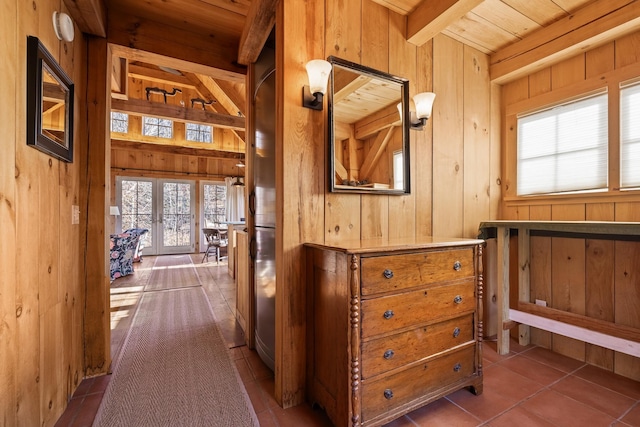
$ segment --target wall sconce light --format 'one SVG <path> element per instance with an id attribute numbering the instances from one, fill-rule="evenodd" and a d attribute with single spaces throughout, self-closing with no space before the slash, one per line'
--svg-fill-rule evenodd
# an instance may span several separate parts
<path id="1" fill-rule="evenodd" d="M 433 104 L 436 94 L 432 92 L 425 92 L 414 95 L 413 100 L 417 111 L 410 111 L 410 129 L 417 130 L 423 130 L 424 127 L 427 121 L 431 116 Z M 398 103 L 397 107 L 400 115 L 400 119 L 402 120 L 402 103 Z"/>
<path id="2" fill-rule="evenodd" d="M 327 89 L 328 80 L 332 65 L 328 61 L 322 60 L 311 60 L 306 65 L 309 82 L 309 86 L 305 85 L 303 88 L 303 106 L 315 110 L 323 110 L 323 97 Z"/>
<path id="3" fill-rule="evenodd" d="M 417 111 L 410 113 L 410 128 L 414 130 L 423 130 L 424 127 L 427 121 L 431 116 L 433 104 L 436 94 L 432 92 L 425 92 L 414 95 L 413 100 Z"/>
<path id="4" fill-rule="evenodd" d="M 110 206 L 110 215 L 115 216 L 119 216 L 120 214 L 119 207 L 117 206 Z"/>
<path id="5" fill-rule="evenodd" d="M 65 13 L 61 12 L 54 12 L 52 17 L 53 23 L 54 31 L 56 35 L 59 40 L 63 40 L 67 42 L 72 42 L 74 39 L 74 25 L 72 20 L 70 16 Z"/>

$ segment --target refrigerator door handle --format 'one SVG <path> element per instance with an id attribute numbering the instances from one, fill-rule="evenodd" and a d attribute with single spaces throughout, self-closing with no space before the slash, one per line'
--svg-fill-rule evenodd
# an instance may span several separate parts
<path id="1" fill-rule="evenodd" d="M 252 237 L 249 244 L 249 252 L 250 258 L 254 261 L 255 261 L 257 254 L 257 242 L 255 238 L 256 237 Z"/>
<path id="2" fill-rule="evenodd" d="M 252 190 L 250 194 L 249 195 L 249 206 L 248 206 L 250 214 L 253 216 L 255 216 L 256 210 L 256 197 L 255 190 Z"/>

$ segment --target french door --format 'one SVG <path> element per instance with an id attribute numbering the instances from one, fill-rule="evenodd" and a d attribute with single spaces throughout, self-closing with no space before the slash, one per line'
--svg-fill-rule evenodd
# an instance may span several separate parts
<path id="1" fill-rule="evenodd" d="M 117 218 L 116 228 L 120 231 L 130 228 L 145 228 L 149 230 L 144 239 L 144 254 L 155 255 L 178 253 L 191 253 L 195 251 L 195 181 L 183 180 L 171 180 L 147 178 L 116 177 L 117 204 L 120 208 L 121 216 Z"/>

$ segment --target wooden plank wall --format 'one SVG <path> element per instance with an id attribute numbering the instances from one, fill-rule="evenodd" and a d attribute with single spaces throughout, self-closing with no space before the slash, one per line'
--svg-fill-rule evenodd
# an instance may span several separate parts
<path id="1" fill-rule="evenodd" d="M 405 18 L 371 1 L 314 0 L 305 2 L 279 2 L 276 24 L 277 44 L 277 80 L 279 100 L 277 165 L 278 211 L 277 267 L 276 398 L 285 407 L 300 403 L 304 396 L 304 314 L 305 289 L 302 244 L 306 242 L 334 243 L 354 239 L 436 235 L 458 237 L 476 237 L 479 221 L 497 217 L 500 201 L 498 107 L 500 89 L 489 82 L 487 56 L 445 36 L 440 36 L 418 48 L 405 40 Z M 411 194 L 404 196 L 337 194 L 327 192 L 327 107 L 322 113 L 301 107 L 300 92 L 307 79 L 304 67 L 307 61 L 332 55 L 410 79 L 410 94 L 433 90 L 437 94 L 432 118 L 423 132 L 411 131 Z"/>
<path id="2" fill-rule="evenodd" d="M 1 0 L 0 53 L 3 58 L 0 70 L 3 79 L 0 112 L 3 121 L 0 145 L 0 270 L 0 420 L 7 426 L 52 426 L 65 408 L 68 400 L 83 377 L 82 313 L 84 297 L 81 279 L 80 255 L 83 251 L 80 225 L 72 223 L 72 205 L 80 206 L 80 183 L 82 172 L 78 160 L 87 148 L 84 135 L 85 51 L 86 45 L 78 29 L 74 43 L 59 42 L 54 34 L 51 18 L 53 11 L 68 11 L 61 0 L 44 0 L 36 3 Z M 73 163 L 64 163 L 26 145 L 26 35 L 37 36 L 75 83 L 75 112 L 74 116 L 75 154 Z"/>
<path id="3" fill-rule="evenodd" d="M 244 176 L 244 171 L 236 166 L 239 160 L 217 158 L 204 155 L 193 155 L 173 153 L 160 150 L 156 151 L 147 149 L 141 150 L 134 146 L 130 149 L 116 148 L 111 148 L 111 165 L 112 173 L 125 174 L 129 176 L 140 176 L 185 179 L 222 179 L 228 176 Z"/>
<path id="4" fill-rule="evenodd" d="M 531 299 L 545 300 L 552 307 L 640 329 L 640 285 L 637 276 L 640 254 L 640 243 L 542 237 L 531 237 Z M 503 102 L 505 110 L 519 102 L 573 87 L 580 88 L 582 82 L 608 72 L 612 72 L 640 62 L 638 51 L 640 32 L 624 37 L 507 84 L 503 88 Z M 591 197 L 554 200 L 549 199 L 527 203 L 504 203 L 501 219 L 640 221 L 640 196 L 620 195 L 604 199 Z M 533 328 L 531 334 L 532 342 L 573 358 L 640 380 L 640 359 Z M 505 194 L 515 194 L 509 184 L 516 178 L 513 156 L 508 155 L 514 148 L 515 116 L 504 116 L 505 147 L 503 151 Z M 610 122 L 610 128 L 615 131 L 618 125 Z"/>
<path id="5" fill-rule="evenodd" d="M 14 84 L 0 86 L 0 94 L 3 100 L 0 104 L 0 117 L 3 117 L 3 137 L 0 141 L 0 203 L 0 262 L 0 320 L 0 331 L 0 417 L 7 425 L 16 425 L 17 383 L 17 339 L 16 298 L 16 257 L 8 254 L 15 254 L 18 241 L 16 231 L 16 214 L 17 192 L 15 178 L 17 129 L 23 121 L 17 121 L 18 92 Z M 4 58 L 19 58 L 18 37 L 22 35 L 18 30 L 18 4 L 12 0 L 1 0 L 0 7 L 5 16 L 0 27 L 0 55 Z M 0 61 L 0 73 L 7 82 L 17 82 L 19 72 L 24 72 L 24 67 L 20 67 L 17 61 Z"/>

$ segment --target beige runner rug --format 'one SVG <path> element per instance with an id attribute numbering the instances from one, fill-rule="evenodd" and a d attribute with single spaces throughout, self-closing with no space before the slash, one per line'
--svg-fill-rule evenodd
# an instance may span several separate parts
<path id="1" fill-rule="evenodd" d="M 211 306 L 202 287 L 192 287 L 168 291 L 144 293 L 119 359 L 115 363 L 112 376 L 93 425 L 102 427 L 165 426 L 250 427 L 259 425 L 251 403 L 220 332 L 216 324 Z"/>
<path id="2" fill-rule="evenodd" d="M 185 287 L 200 286 L 201 283 L 195 267 L 189 255 L 163 255 L 157 257 L 150 277 L 145 288 L 145 292 L 181 288 Z"/>

